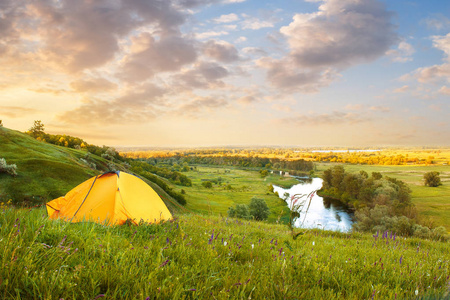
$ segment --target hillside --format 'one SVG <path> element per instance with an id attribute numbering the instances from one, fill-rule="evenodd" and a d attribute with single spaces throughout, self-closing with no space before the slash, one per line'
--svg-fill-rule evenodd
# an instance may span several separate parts
<path id="1" fill-rule="evenodd" d="M 157 225 L 107 227 L 93 223 L 69 223 L 42 218 L 42 209 L 23 210 L 8 208 L 0 211 L 0 251 L 2 255 L 2 267 L 0 271 L 0 295 L 5 299 L 217 299 L 449 299 L 450 250 L 448 242 L 434 241 L 399 237 L 389 232 L 376 234 L 344 233 L 308 229 L 294 241 L 290 235 L 287 226 L 212 216 L 181 215 L 175 220 Z"/>
<path id="2" fill-rule="evenodd" d="M 91 177 L 108 171 L 108 161 L 95 155 L 87 155 L 87 151 L 58 146 L 38 141 L 27 135 L 18 131 L 0 127 L 0 158 L 4 158 L 8 164 L 17 164 L 17 177 L 0 172 L 0 202 L 10 202 L 20 205 L 37 205 L 63 195 L 77 185 Z M 156 185 L 147 181 L 163 198 L 169 208 L 173 212 L 179 210 L 178 206 L 173 205 L 174 200 Z M 120 164 L 116 164 L 116 169 L 125 170 Z M 95 170 L 88 165 L 95 165 Z"/>

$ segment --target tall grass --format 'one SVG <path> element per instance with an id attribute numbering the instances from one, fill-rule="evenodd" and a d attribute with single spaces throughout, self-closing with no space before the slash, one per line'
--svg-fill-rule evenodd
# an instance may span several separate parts
<path id="1" fill-rule="evenodd" d="M 298 239 L 293 240 L 286 226 L 224 218 L 212 216 L 182 215 L 176 220 L 159 225 L 127 226 L 108 227 L 91 223 L 73 224 L 49 220 L 43 209 L 23 210 L 8 208 L 0 211 L 0 298 L 7 299 L 180 299 L 186 298 L 205 299 L 376 299 L 402 299 L 449 298 L 450 244 L 418 239 L 405 239 L 385 232 L 374 236 L 356 233 L 348 234 L 316 230 L 305 231 Z"/>

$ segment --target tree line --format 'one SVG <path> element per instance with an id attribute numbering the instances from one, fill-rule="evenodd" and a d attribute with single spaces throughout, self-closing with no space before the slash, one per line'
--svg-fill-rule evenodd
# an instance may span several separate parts
<path id="1" fill-rule="evenodd" d="M 370 175 L 363 170 L 358 173 L 347 173 L 342 166 L 338 165 L 324 171 L 322 178 L 323 184 L 320 194 L 338 199 L 348 205 L 355 210 L 356 223 L 354 225 L 355 230 L 376 232 L 379 231 L 393 231 L 399 234 L 407 236 L 416 236 L 424 238 L 447 239 L 446 231 L 444 227 L 430 228 L 418 224 L 417 214 L 415 207 L 411 201 L 411 190 L 406 183 L 395 178 L 384 176 L 378 172 L 374 172 Z"/>

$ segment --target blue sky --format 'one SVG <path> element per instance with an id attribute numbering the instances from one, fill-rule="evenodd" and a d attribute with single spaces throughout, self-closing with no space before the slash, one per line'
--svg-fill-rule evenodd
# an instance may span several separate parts
<path id="1" fill-rule="evenodd" d="M 7 0 L 0 5 L 0 118 L 6 127 L 26 131 L 36 119 L 43 120 L 48 132 L 78 136 L 92 143 L 113 145 L 184 146 L 257 145 L 328 146 L 449 145 L 450 131 L 450 1 L 319 0 L 271 1 L 237 0 L 181 0 L 165 1 L 153 0 L 81 1 L 57 0 L 19 1 Z"/>

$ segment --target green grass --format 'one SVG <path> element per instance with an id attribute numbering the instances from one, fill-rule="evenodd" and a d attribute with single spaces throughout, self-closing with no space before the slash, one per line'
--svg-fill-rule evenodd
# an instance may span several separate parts
<path id="1" fill-rule="evenodd" d="M 420 216 L 426 222 L 439 226 L 444 226 L 450 232 L 450 166 L 421 166 L 413 165 L 391 166 L 367 165 L 359 165 L 343 164 L 346 172 L 355 173 L 363 170 L 370 174 L 373 172 L 379 172 L 384 176 L 394 177 L 403 181 L 408 184 L 412 191 L 411 195 L 412 201 L 417 208 Z M 436 171 L 440 173 L 442 185 L 438 187 L 428 187 L 424 186 L 423 175 L 431 171 Z M 316 163 L 316 173 L 320 175 L 324 170 L 329 168 L 336 164 L 330 163 Z"/>
<path id="2" fill-rule="evenodd" d="M 286 203 L 274 194 L 269 191 L 270 184 L 288 187 L 298 183 L 296 179 L 271 174 L 265 178 L 261 178 L 259 172 L 250 170 L 245 170 L 236 168 L 214 167 L 206 167 L 198 166 L 196 170 L 183 173 L 192 180 L 192 187 L 179 187 L 186 190 L 187 208 L 194 212 L 205 213 L 220 214 L 226 216 L 228 208 L 237 204 L 249 204 L 252 197 L 256 197 L 264 199 L 268 205 L 271 211 L 269 218 L 270 221 L 275 221 L 282 215 L 286 218 L 288 212 Z M 205 188 L 202 184 L 203 181 L 213 181 L 221 177 L 221 184 L 213 184 L 213 188 Z M 229 184 L 232 189 L 226 189 Z"/>
<path id="3" fill-rule="evenodd" d="M 415 239 L 406 239 L 389 235 L 385 238 L 356 233 L 348 234 L 316 230 L 306 231 L 297 240 L 292 240 L 286 226 L 223 218 L 217 216 L 179 215 L 177 220 L 159 225 L 105 227 L 94 223 L 83 223 L 75 224 L 49 220 L 42 209 L 22 210 L 8 208 L 0 211 L 0 298 L 5 299 L 145 299 L 252 299 L 449 299 L 450 243 Z"/>
<path id="4" fill-rule="evenodd" d="M 91 169 L 79 159 L 86 156 L 86 150 L 78 150 L 54 145 L 39 141 L 23 133 L 5 128 L 0 126 L 0 158 L 5 158 L 8 164 L 16 164 L 18 176 L 14 177 L 8 174 L 0 173 L 0 203 L 12 202 L 21 205 L 26 204 L 30 205 L 41 204 L 53 199 L 64 195 L 73 188 L 91 177 L 102 173 L 108 170 L 107 165 L 109 161 L 95 155 L 90 155 L 90 160 L 97 165 L 97 170 Z M 163 199 L 169 209 L 176 212 L 180 209 L 176 204 L 172 204 L 176 201 L 155 184 L 145 180 Z M 116 164 L 117 169 L 123 169 L 120 164 Z"/>

